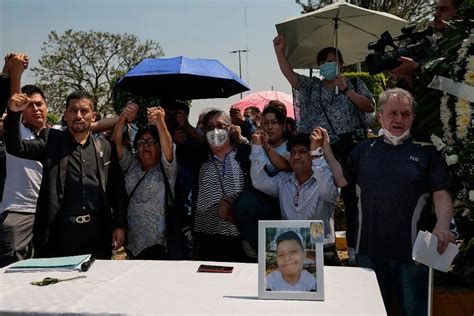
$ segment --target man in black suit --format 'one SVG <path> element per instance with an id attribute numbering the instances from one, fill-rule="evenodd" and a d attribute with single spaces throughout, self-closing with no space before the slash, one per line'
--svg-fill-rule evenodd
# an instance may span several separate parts
<path id="1" fill-rule="evenodd" d="M 43 129 L 35 140 L 22 140 L 19 133 L 20 113 L 33 101 L 24 94 L 14 94 L 9 101 L 8 115 L 4 123 L 6 148 L 8 152 L 18 157 L 40 161 L 43 165 L 43 176 L 37 204 L 37 208 L 33 232 L 33 243 L 38 257 L 64 256 L 90 253 L 97 258 L 110 258 L 111 243 L 116 250 L 121 247 L 125 238 L 126 217 L 125 192 L 123 179 L 116 156 L 108 142 L 101 138 L 94 138 L 90 132 L 91 123 L 95 121 L 94 102 L 89 94 L 79 91 L 70 94 L 67 99 L 64 118 L 68 126 L 68 130 Z"/>

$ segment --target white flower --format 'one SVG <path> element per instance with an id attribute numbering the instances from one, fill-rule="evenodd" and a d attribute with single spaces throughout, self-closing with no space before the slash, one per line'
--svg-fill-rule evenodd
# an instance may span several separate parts
<path id="1" fill-rule="evenodd" d="M 456 155 L 449 155 L 448 157 L 447 155 L 445 159 L 448 166 L 456 164 L 458 161 L 458 156 Z"/>
<path id="2" fill-rule="evenodd" d="M 437 151 L 442 151 L 446 146 L 441 139 L 437 136 L 433 134 L 431 136 L 431 140 L 434 146 L 436 147 Z"/>
<path id="3" fill-rule="evenodd" d="M 469 200 L 474 202 L 474 190 L 470 190 L 469 193 Z"/>
<path id="4" fill-rule="evenodd" d="M 440 101 L 440 118 L 443 128 L 443 138 L 448 145 L 453 145 L 454 143 L 453 135 L 452 135 L 449 122 L 451 117 L 451 112 L 448 107 L 447 105 L 449 97 L 449 94 L 445 93 L 444 92 L 443 96 Z"/>
<path id="5" fill-rule="evenodd" d="M 460 204 L 461 206 L 461 201 L 458 199 L 454 199 L 453 203 L 453 207 L 455 208 L 459 206 Z"/>

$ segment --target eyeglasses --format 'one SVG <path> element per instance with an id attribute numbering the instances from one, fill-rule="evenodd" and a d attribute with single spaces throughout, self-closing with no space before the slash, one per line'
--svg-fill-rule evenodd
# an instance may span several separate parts
<path id="1" fill-rule="evenodd" d="M 293 197 L 293 202 L 295 207 L 297 207 L 299 204 L 299 198 L 302 185 L 297 184 L 295 183 L 296 188 L 295 193 L 295 195 Z"/>
<path id="2" fill-rule="evenodd" d="M 214 126 L 215 125 L 210 125 L 206 127 L 206 131 L 211 131 L 215 129 L 215 128 L 227 130 L 229 126 L 229 124 L 225 123 L 219 123 Z"/>
<path id="3" fill-rule="evenodd" d="M 147 146 L 155 146 L 157 143 L 157 141 L 153 139 L 148 139 L 150 140 L 141 140 L 137 141 L 137 147 L 142 147 L 146 145 Z"/>

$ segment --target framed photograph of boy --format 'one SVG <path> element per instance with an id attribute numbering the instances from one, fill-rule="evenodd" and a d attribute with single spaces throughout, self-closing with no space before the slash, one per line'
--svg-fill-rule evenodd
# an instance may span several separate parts
<path id="1" fill-rule="evenodd" d="M 324 276 L 323 272 L 324 264 L 323 244 L 324 240 L 323 221 L 295 220 L 289 221 L 259 221 L 259 235 L 258 274 L 259 298 L 268 299 L 324 300 Z"/>

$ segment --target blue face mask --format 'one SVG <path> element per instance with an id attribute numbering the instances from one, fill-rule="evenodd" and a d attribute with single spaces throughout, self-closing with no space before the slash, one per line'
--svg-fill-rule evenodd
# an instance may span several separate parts
<path id="1" fill-rule="evenodd" d="M 331 80 L 335 79 L 336 75 L 337 65 L 336 67 L 336 62 L 326 62 L 320 66 L 320 75 L 326 80 Z"/>

